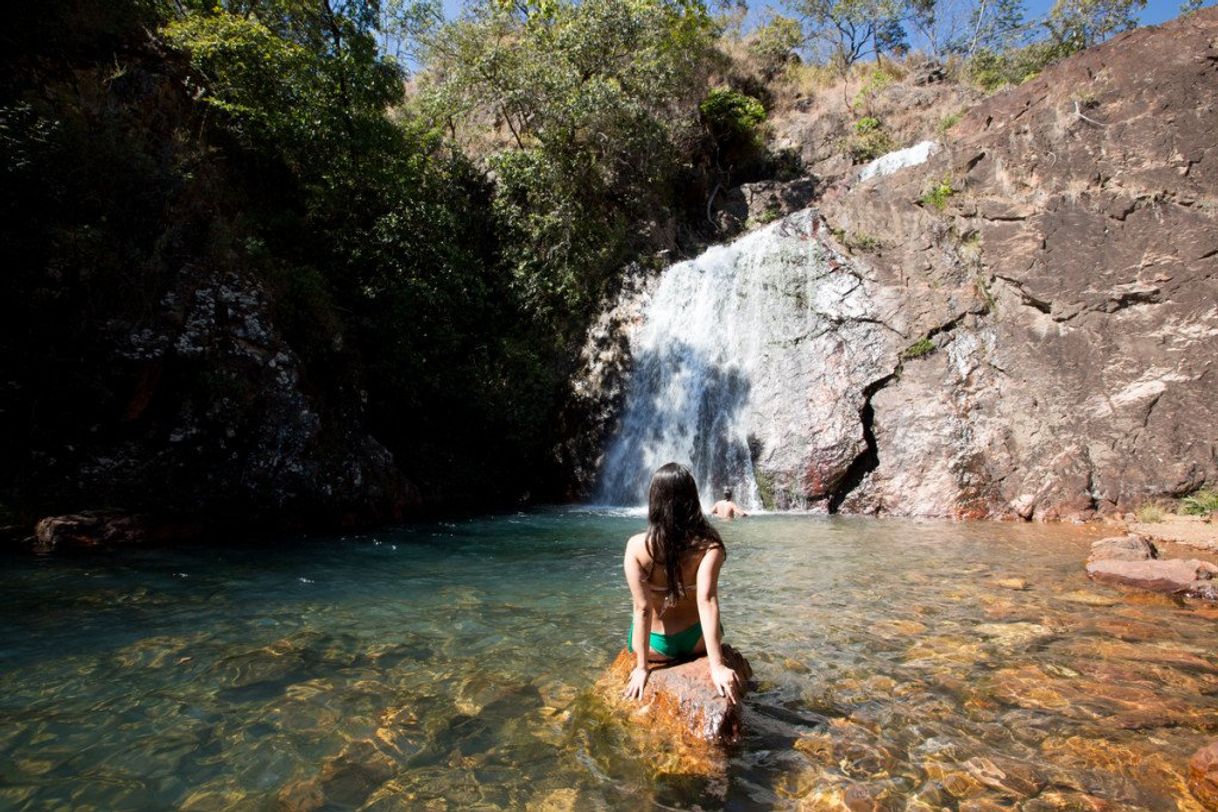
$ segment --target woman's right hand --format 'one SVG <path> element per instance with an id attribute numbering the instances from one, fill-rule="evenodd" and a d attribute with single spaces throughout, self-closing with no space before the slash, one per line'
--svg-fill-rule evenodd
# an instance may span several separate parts
<path id="1" fill-rule="evenodd" d="M 710 667 L 710 674 L 711 680 L 718 693 L 733 704 L 738 701 L 741 686 L 738 674 L 728 666 L 720 664 Z"/>
<path id="2" fill-rule="evenodd" d="M 649 672 L 647 668 L 636 667 L 631 672 L 628 684 L 623 694 L 626 699 L 642 699 Z"/>

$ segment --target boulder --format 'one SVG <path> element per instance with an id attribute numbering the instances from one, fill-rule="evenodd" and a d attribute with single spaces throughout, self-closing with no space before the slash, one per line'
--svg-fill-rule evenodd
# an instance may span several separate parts
<path id="1" fill-rule="evenodd" d="M 710 679 L 707 659 L 703 657 L 668 666 L 653 667 L 641 701 L 625 699 L 622 694 L 635 663 L 634 655 L 623 649 L 597 684 L 598 693 L 615 710 L 624 712 L 633 724 L 647 726 L 653 732 L 694 745 L 721 745 L 737 742 L 742 732 L 740 703 L 731 703 L 719 695 Z M 724 663 L 736 671 L 746 686 L 752 676 L 752 670 L 747 660 L 731 646 L 723 646 Z"/>
<path id="2" fill-rule="evenodd" d="M 1218 573 L 1218 566 L 1196 559 L 1175 559 L 1132 561 L 1107 559 L 1088 562 L 1086 569 L 1089 577 L 1097 581 L 1192 597 L 1212 598 L 1215 594 L 1213 579 Z"/>
<path id="3" fill-rule="evenodd" d="M 1158 551 L 1153 543 L 1135 534 L 1128 534 L 1124 536 L 1103 538 L 1092 543 L 1088 562 L 1100 560 L 1111 560 L 1140 561 L 1158 558 Z"/>
<path id="4" fill-rule="evenodd" d="M 78 513 L 46 517 L 36 523 L 32 549 L 40 554 L 55 551 L 108 548 L 112 546 L 186 539 L 197 537 L 201 531 L 197 525 L 159 521 L 151 517 L 111 511 L 88 511 Z"/>
<path id="5" fill-rule="evenodd" d="M 1205 809 L 1218 811 L 1218 738 L 1200 749 L 1194 754 L 1189 763 L 1189 789 Z"/>

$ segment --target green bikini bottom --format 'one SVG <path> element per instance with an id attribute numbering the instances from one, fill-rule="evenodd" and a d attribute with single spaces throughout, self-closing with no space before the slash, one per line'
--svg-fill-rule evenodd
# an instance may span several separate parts
<path id="1" fill-rule="evenodd" d="M 695 622 L 692 626 L 675 634 L 668 635 L 655 632 L 651 632 L 649 638 L 649 648 L 662 656 L 675 659 L 687 657 L 692 654 L 702 636 L 701 622 Z M 633 652 L 633 630 L 634 626 L 632 621 L 628 632 L 627 643 L 628 651 Z M 719 630 L 722 634 L 722 623 Z"/>

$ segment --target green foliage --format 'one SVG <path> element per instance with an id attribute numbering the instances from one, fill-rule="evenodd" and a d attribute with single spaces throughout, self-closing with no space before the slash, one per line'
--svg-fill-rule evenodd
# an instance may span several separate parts
<path id="1" fill-rule="evenodd" d="M 935 345 L 931 339 L 927 337 L 923 337 L 906 348 L 901 355 L 902 359 L 906 360 L 910 360 L 922 357 L 934 351 Z"/>
<path id="2" fill-rule="evenodd" d="M 766 118 L 765 108 L 757 99 L 729 88 L 712 88 L 699 106 L 703 120 L 717 138 L 755 138 L 756 129 Z"/>
<path id="3" fill-rule="evenodd" d="M 937 131 L 941 134 L 945 133 L 958 123 L 962 116 L 960 112 L 955 112 L 946 115 L 941 118 L 937 125 Z"/>
<path id="4" fill-rule="evenodd" d="M 1202 489 L 1181 500 L 1180 511 L 1183 515 L 1206 516 L 1218 510 L 1218 491 L 1207 489 Z"/>
<path id="5" fill-rule="evenodd" d="M 797 20 L 770 11 L 764 23 L 755 29 L 747 41 L 748 52 L 757 62 L 764 77 L 771 80 L 790 63 L 795 50 L 802 44 L 804 38 L 802 30 Z"/>
<path id="6" fill-rule="evenodd" d="M 895 74 L 881 66 L 868 71 L 867 78 L 856 95 L 853 102 L 856 107 L 863 106 L 871 102 L 880 91 L 889 86 L 897 79 Z"/>
<path id="7" fill-rule="evenodd" d="M 1092 46 L 1116 34 L 1136 27 L 1138 14 L 1146 5 L 1146 0 L 1057 0 L 1044 23 L 1050 34 L 1051 42 L 1060 48 L 1075 51 Z"/>
<path id="8" fill-rule="evenodd" d="M 868 55 L 878 56 L 907 46 L 903 21 L 906 5 L 899 0 L 791 0 L 788 7 L 811 29 L 805 32 L 809 38 L 815 39 L 828 46 L 831 60 L 843 70 Z"/>
<path id="9" fill-rule="evenodd" d="M 895 145 L 891 138 L 884 129 L 879 119 L 869 116 L 858 119 L 853 128 L 854 132 L 846 141 L 845 148 L 854 163 L 861 163 L 872 160 L 892 150 Z"/>
<path id="10" fill-rule="evenodd" d="M 570 341 L 630 247 L 633 230 L 627 227 L 669 203 L 682 145 L 697 140 L 699 105 L 712 59 L 715 25 L 700 3 L 659 0 L 554 0 L 522 4 L 482 2 L 429 39 L 419 114 L 438 128 L 485 130 L 486 121 L 499 125 L 491 134 L 488 161 L 496 176 L 494 209 L 515 287 L 531 311 Z M 730 135 L 756 117 L 754 107 L 715 106 Z"/>
<path id="11" fill-rule="evenodd" d="M 966 74 L 974 84 L 989 93 L 1008 85 L 1018 85 L 1034 77 L 1047 66 L 1076 52 L 1078 48 L 1074 42 L 1057 43 L 1045 41 L 1000 53 L 987 50 L 980 51 L 966 63 Z"/>
<path id="12" fill-rule="evenodd" d="M 921 198 L 919 202 L 924 206 L 929 206 L 941 211 L 945 209 L 948 201 L 956 192 L 949 178 L 944 178 L 931 186 Z"/>
<path id="13" fill-rule="evenodd" d="M 881 127 L 881 122 L 876 117 L 864 117 L 857 121 L 854 126 L 855 133 L 861 135 L 878 131 Z"/>

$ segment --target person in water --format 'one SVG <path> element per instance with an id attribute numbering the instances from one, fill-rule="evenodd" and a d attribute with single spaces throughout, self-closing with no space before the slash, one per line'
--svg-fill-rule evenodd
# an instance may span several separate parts
<path id="1" fill-rule="evenodd" d="M 717 691 L 731 702 L 738 700 L 741 678 L 722 661 L 722 638 L 717 589 L 720 569 L 726 557 L 724 542 L 703 514 L 694 478 L 686 468 L 674 462 L 657 469 L 649 488 L 648 530 L 628 539 L 624 561 L 625 576 L 633 598 L 633 618 L 628 637 L 628 648 L 637 658 L 623 696 L 641 700 L 649 674 L 648 662 L 662 663 L 706 654 L 710 677 Z"/>
<path id="2" fill-rule="evenodd" d="M 723 498 L 714 504 L 711 511 L 711 515 L 718 518 L 732 519 L 738 517 L 746 517 L 750 515 L 737 505 L 732 499 L 733 491 L 729 488 L 725 488 L 723 494 Z"/>

